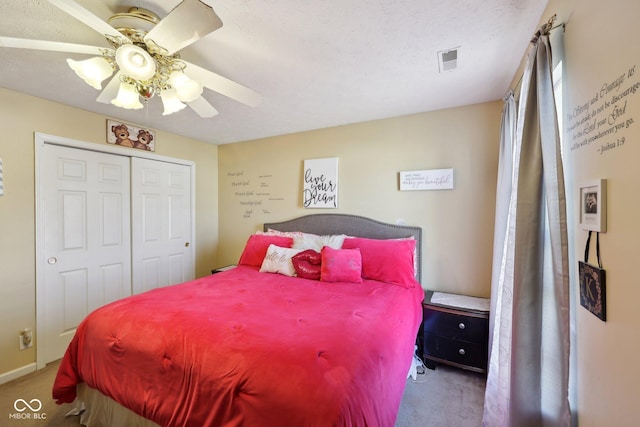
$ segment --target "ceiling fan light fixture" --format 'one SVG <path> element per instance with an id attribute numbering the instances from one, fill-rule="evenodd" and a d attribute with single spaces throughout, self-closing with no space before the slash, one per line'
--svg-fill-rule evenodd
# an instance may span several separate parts
<path id="1" fill-rule="evenodd" d="M 178 97 L 175 89 L 171 88 L 165 88 L 160 92 L 160 96 L 163 103 L 164 109 L 162 115 L 169 115 L 179 111 L 186 107 L 186 104 L 182 103 Z"/>
<path id="2" fill-rule="evenodd" d="M 115 55 L 116 62 L 118 66 L 127 76 L 136 80 L 149 80 L 156 74 L 156 63 L 149 53 L 140 47 L 132 44 L 124 44 L 117 48 Z"/>
<path id="3" fill-rule="evenodd" d="M 191 102 L 200 97 L 203 92 L 203 85 L 200 83 L 188 77 L 187 75 L 180 71 L 174 71 L 169 75 L 169 80 L 173 88 L 175 89 L 178 99 L 183 102 Z"/>
<path id="4" fill-rule="evenodd" d="M 224 25 L 211 6 L 207 5 L 204 0 L 176 0 L 179 4 L 162 19 L 151 11 L 136 7 L 130 8 L 128 12 L 115 14 L 106 21 L 85 8 L 78 0 L 48 0 L 57 8 L 104 36 L 109 48 L 51 41 L 24 39 L 0 36 L 0 48 L 20 48 L 90 55 L 96 57 L 83 61 L 67 60 L 68 64 L 81 79 L 91 86 L 101 91 L 96 101 L 127 109 L 141 109 L 156 93 L 161 97 L 166 115 L 184 109 L 186 104 L 202 118 L 213 117 L 219 113 L 202 95 L 204 87 L 248 106 L 256 107 L 261 102 L 261 96 L 251 89 L 213 72 L 180 59 L 179 51 L 220 28 Z M 103 81 L 108 78 L 108 82 L 103 90 Z"/>
<path id="5" fill-rule="evenodd" d="M 113 68 L 109 62 L 103 57 L 96 57 L 81 61 L 76 61 L 71 59 L 67 59 L 67 63 L 74 72 L 89 85 L 98 90 L 102 89 L 102 81 L 113 74 Z"/>
<path id="6" fill-rule="evenodd" d="M 134 84 L 123 81 L 120 85 L 118 92 L 117 97 L 111 101 L 112 104 L 118 107 L 126 109 L 139 109 L 144 108 L 142 104 L 139 100 L 139 95 Z"/>

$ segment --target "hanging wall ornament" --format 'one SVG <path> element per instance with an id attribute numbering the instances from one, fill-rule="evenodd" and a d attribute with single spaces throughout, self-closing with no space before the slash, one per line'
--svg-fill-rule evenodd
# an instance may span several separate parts
<path id="1" fill-rule="evenodd" d="M 606 276 L 600 259 L 599 232 L 596 233 L 596 253 L 598 265 L 595 266 L 588 263 L 589 252 L 589 248 L 592 231 L 589 232 L 586 244 L 584 262 L 579 260 L 580 304 L 603 321 L 606 321 Z"/>

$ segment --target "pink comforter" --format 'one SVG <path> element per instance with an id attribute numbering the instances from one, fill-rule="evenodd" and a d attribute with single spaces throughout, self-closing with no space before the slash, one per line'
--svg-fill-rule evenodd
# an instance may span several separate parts
<path id="1" fill-rule="evenodd" d="M 112 303 L 91 313 L 81 324 L 62 361 L 53 388 L 53 397 L 60 403 L 74 401 L 77 383 L 84 382 L 140 415 L 164 426 L 393 426 L 404 388 L 422 313 L 420 304 L 423 294 L 418 282 L 411 288 L 369 280 L 359 283 L 329 283 L 260 272 L 254 267 L 240 266 L 235 269 L 183 284 L 154 290 Z"/>

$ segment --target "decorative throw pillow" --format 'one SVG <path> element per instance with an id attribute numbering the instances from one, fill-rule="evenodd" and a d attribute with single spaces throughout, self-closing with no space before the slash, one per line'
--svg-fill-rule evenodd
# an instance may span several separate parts
<path id="1" fill-rule="evenodd" d="M 259 271 L 262 272 L 277 273 L 289 276 L 295 276 L 296 274 L 292 261 L 292 257 L 300 252 L 300 249 L 285 248 L 270 244 L 268 248 L 260 269 Z"/>
<path id="2" fill-rule="evenodd" d="M 321 281 L 330 282 L 362 282 L 362 259 L 360 250 L 356 248 L 352 249 L 334 249 L 328 246 L 324 246 L 321 252 Z"/>
<path id="3" fill-rule="evenodd" d="M 416 240 L 412 239 L 396 240 L 384 240 L 361 238 L 346 238 L 343 244 L 343 248 L 350 249 L 359 248 L 362 256 L 362 272 L 363 278 L 399 284 L 412 287 L 415 282 L 414 256 Z"/>
<path id="4" fill-rule="evenodd" d="M 289 248 L 292 247 L 293 239 L 289 237 L 288 237 L 254 234 L 249 237 L 238 263 L 240 265 L 248 265 L 260 267 L 261 266 L 268 249 L 269 245 L 273 244 L 277 246 Z"/>
<path id="5" fill-rule="evenodd" d="M 296 231 L 281 231 L 269 228 L 267 231 L 263 232 L 257 232 L 257 234 L 273 235 L 285 237 L 289 237 L 293 238 L 302 234 L 302 232 Z"/>
<path id="6" fill-rule="evenodd" d="M 318 252 L 311 249 L 307 249 L 300 252 L 292 257 L 292 262 L 298 277 L 315 280 L 320 280 L 321 274 L 321 254 Z"/>

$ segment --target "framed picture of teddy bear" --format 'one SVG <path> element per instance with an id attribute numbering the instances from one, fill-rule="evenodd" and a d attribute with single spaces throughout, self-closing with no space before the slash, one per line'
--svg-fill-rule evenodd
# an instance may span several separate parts
<path id="1" fill-rule="evenodd" d="M 131 124 L 108 119 L 107 122 L 107 142 L 111 144 L 118 145 L 125 147 L 134 148 L 149 151 L 155 151 L 155 131 Z"/>

